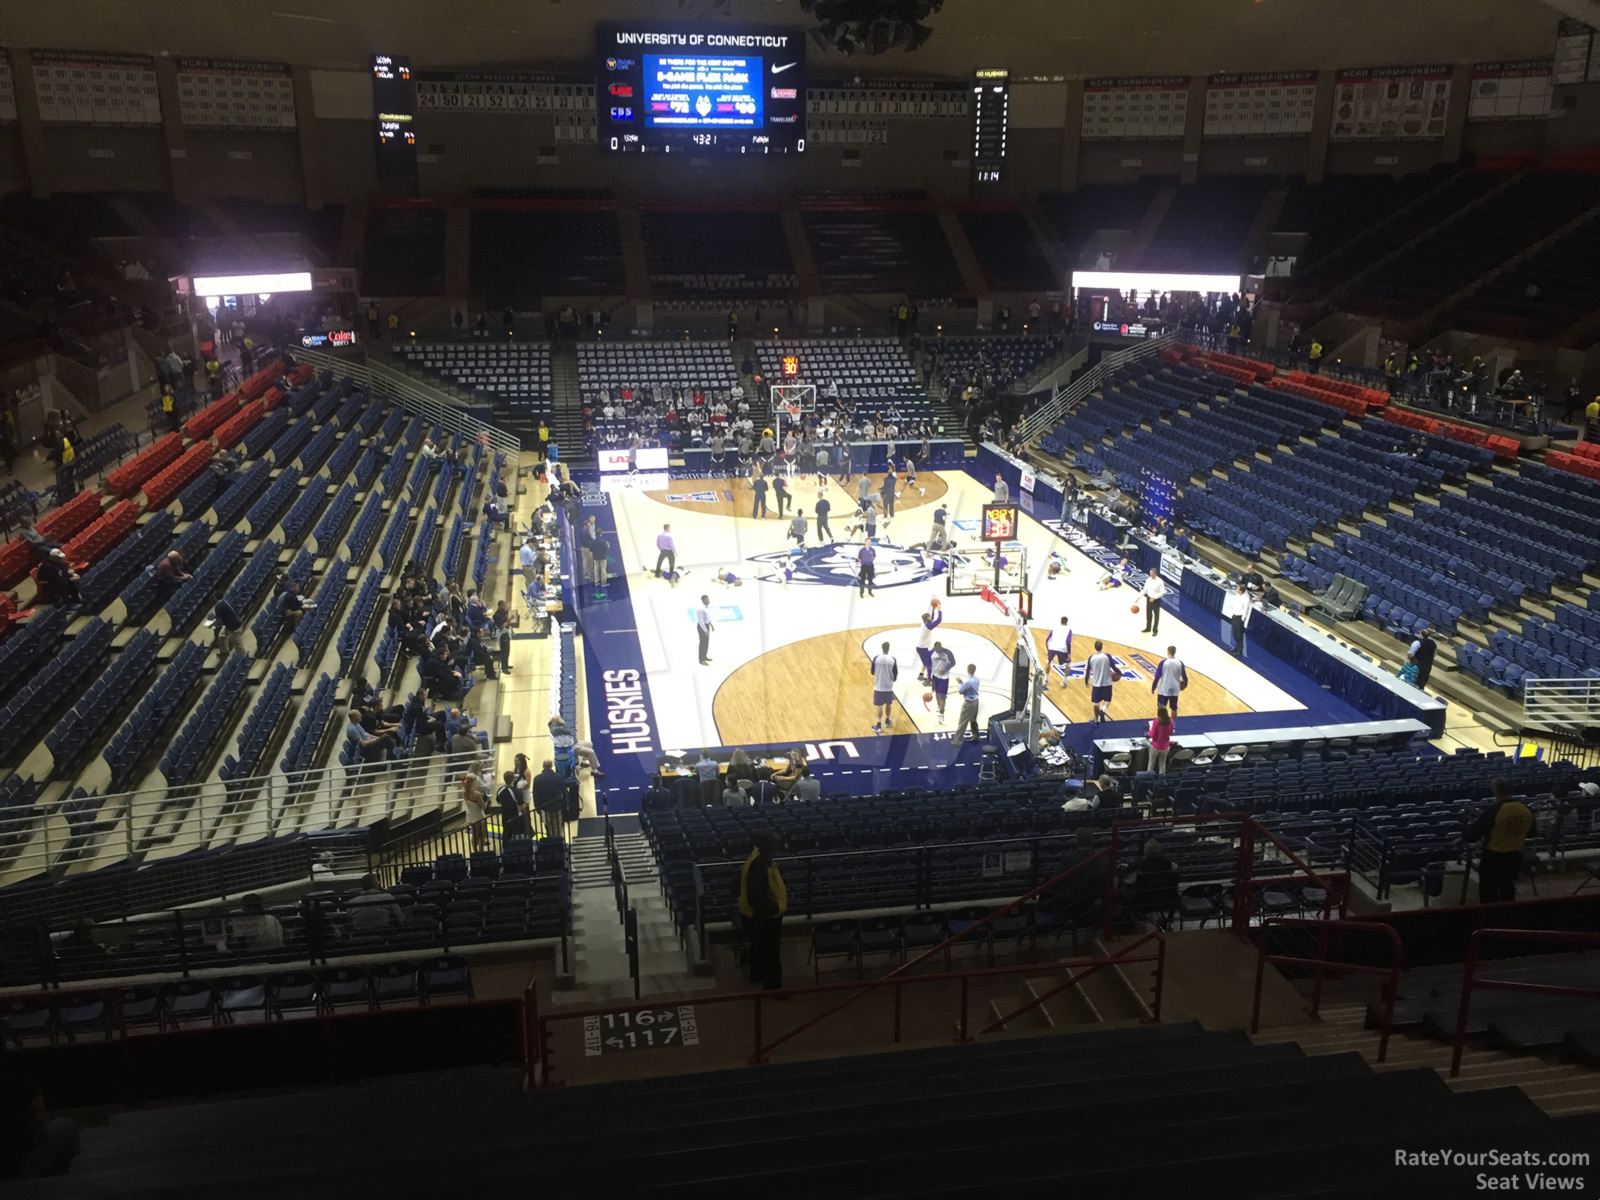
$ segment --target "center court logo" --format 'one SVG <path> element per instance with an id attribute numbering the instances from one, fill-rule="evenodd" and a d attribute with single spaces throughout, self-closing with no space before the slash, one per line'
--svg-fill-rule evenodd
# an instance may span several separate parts
<path id="1" fill-rule="evenodd" d="M 786 567 L 793 571 L 791 582 L 795 584 L 817 584 L 855 587 L 859 576 L 859 545 L 843 544 L 807 548 L 796 554 L 791 551 L 779 551 L 751 556 L 750 561 L 757 566 L 756 579 L 769 582 L 784 582 Z M 877 551 L 874 586 L 880 588 L 923 583 L 936 577 L 931 565 L 919 553 L 896 547 L 879 545 Z"/>

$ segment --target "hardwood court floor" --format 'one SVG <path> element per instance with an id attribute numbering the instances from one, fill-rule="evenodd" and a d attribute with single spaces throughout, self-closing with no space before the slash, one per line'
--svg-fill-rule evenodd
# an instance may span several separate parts
<path id="1" fill-rule="evenodd" d="M 869 737 L 873 720 L 868 662 L 885 638 L 901 667 L 893 733 L 932 736 L 952 731 L 959 706 L 948 707 L 944 726 L 916 681 L 918 620 L 932 598 L 941 598 L 945 623 L 937 635 L 957 655 L 957 673 L 976 663 L 981 688 L 980 723 L 1009 708 L 1013 623 L 979 596 L 947 596 L 944 577 L 928 575 L 921 559 L 903 548 L 926 538 L 931 500 L 947 505 L 951 531 L 969 546 L 989 489 L 960 472 L 919 475 L 929 494 L 890 524 L 880 545 L 876 596 L 859 595 L 854 559 L 858 543 L 817 548 L 813 537 L 795 563 L 785 521 L 748 519 L 748 491 L 702 512 L 697 501 L 670 504 L 641 492 L 612 492 L 619 553 L 629 583 L 630 609 L 586 631 L 601 669 L 643 666 L 661 746 L 683 748 Z M 1073 659 L 1081 664 L 1100 637 L 1131 674 L 1117 687 L 1110 714 L 1117 720 L 1148 719 L 1155 711 L 1149 677 L 1169 644 L 1176 646 L 1191 675 L 1177 725 L 1181 734 L 1186 716 L 1305 710 L 1291 695 L 1168 612 L 1158 635 L 1143 634 L 1130 589 L 1099 590 L 1100 567 L 1036 522 L 1023 521 L 1038 644 L 1063 615 L 1070 617 L 1075 634 Z M 1055 683 L 1046 698 L 1050 719 L 1085 724 L 1093 714 L 1081 678 Z M 676 588 L 653 576 L 656 537 L 670 520 L 683 582 Z M 709 665 L 698 664 L 695 613 L 700 596 L 709 595 L 715 623 Z M 829 480 L 835 537 L 843 539 L 852 505 L 843 490 Z M 746 488 L 723 479 L 674 482 L 674 493 Z M 721 570 L 735 571 L 743 586 L 729 588 L 716 579 Z M 1068 571 L 1057 579 L 1045 575 L 1053 554 Z M 792 583 L 781 581 L 783 563 L 796 565 Z M 815 495 L 815 478 L 798 493 Z"/>
<path id="2" fill-rule="evenodd" d="M 751 481 L 746 478 L 714 477 L 703 479 L 674 480 L 666 490 L 642 493 L 654 501 L 674 511 L 744 519 L 750 519 L 753 497 Z M 897 514 L 910 509 L 932 506 L 947 495 L 948 488 L 943 478 L 931 471 L 918 474 L 916 488 L 901 494 L 897 502 Z M 842 531 L 841 523 L 855 508 L 854 479 L 848 493 L 833 477 L 826 482 L 827 495 L 832 507 L 830 523 Z M 785 481 L 796 503 L 811 519 L 817 497 L 817 476 L 812 474 Z M 768 490 L 768 520 L 777 521 L 775 496 Z M 869 475 L 875 491 L 881 486 L 882 473 Z"/>
<path id="3" fill-rule="evenodd" d="M 878 625 L 822 634 L 776 647 L 737 667 L 715 692 L 713 718 L 722 745 L 736 745 L 871 737 L 875 717 L 868 653 L 887 639 L 899 665 L 892 733 L 901 734 L 953 729 L 961 705 L 953 677 L 945 725 L 938 725 L 936 704 L 922 700 L 929 688 L 917 681 L 916 626 Z M 957 622 L 940 626 L 939 639 L 958 653 L 957 675 L 964 675 L 967 662 L 977 658 L 986 693 L 996 691 L 991 680 L 1006 678 L 1004 668 L 1017 644 L 1012 625 Z M 1110 641 L 1106 651 L 1131 662 L 1139 677 L 1117 685 L 1109 713 L 1115 721 L 1153 718 L 1156 705 L 1149 679 L 1160 656 Z M 1214 680 L 1191 668 L 1179 711 L 1187 717 L 1252 711 L 1247 704 Z M 1075 724 L 1093 720 L 1089 690 L 1079 678 L 1064 683 L 1055 678 L 1047 702 Z M 1092 652 L 1092 641 L 1074 645 L 1074 660 L 1080 662 Z M 1045 656 L 1043 628 L 1030 630 L 1042 660 Z"/>

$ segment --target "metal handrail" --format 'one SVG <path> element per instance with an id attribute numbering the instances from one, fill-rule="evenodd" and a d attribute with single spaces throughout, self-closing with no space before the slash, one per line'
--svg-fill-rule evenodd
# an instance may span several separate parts
<path id="1" fill-rule="evenodd" d="M 1473 989 L 1514 991 L 1545 995 L 1592 999 L 1600 999 L 1600 988 L 1579 988 L 1511 980 L 1481 980 L 1474 978 L 1480 959 L 1480 946 L 1483 938 L 1490 937 L 1511 941 L 1548 942 L 1561 945 L 1600 946 L 1600 932 L 1482 928 L 1471 933 L 1464 969 L 1457 1023 L 1454 1033 L 1450 1076 L 1459 1076 Z"/>
<path id="2" fill-rule="evenodd" d="M 948 938 L 880 978 L 866 983 L 855 994 L 785 1034 L 768 1046 L 758 1048 L 758 1054 L 762 1055 L 847 1007 L 884 984 L 904 974 L 913 967 L 992 924 L 996 919 L 1013 911 L 1025 902 L 1058 885 L 1093 862 L 1109 856 L 1112 848 L 1108 846 L 1096 851 L 1071 867 Z"/>
<path id="3" fill-rule="evenodd" d="M 1152 930 L 1104 959 L 1094 961 L 1081 974 L 1072 975 L 1064 982 L 1034 998 L 1012 1013 L 999 1019 L 978 1032 L 980 1036 L 1004 1027 L 1021 1016 L 1033 1010 L 1067 989 L 1077 985 L 1106 966 L 1123 962 L 1142 961 L 1146 959 L 1129 959 L 1125 957 L 1133 950 L 1154 938 L 1157 944 L 1155 958 L 1156 966 L 1152 1000 L 1149 1006 L 1150 1016 L 1146 1023 L 1159 1022 L 1165 969 L 1165 935 L 1159 930 Z"/>
<path id="4" fill-rule="evenodd" d="M 320 350 L 296 348 L 293 352 L 297 360 L 352 378 L 372 394 L 388 396 L 406 408 L 444 427 L 448 432 L 473 436 L 488 433 L 490 447 L 498 451 L 515 454 L 521 450 L 521 439 L 515 434 L 478 420 L 442 392 L 401 371 L 370 360 L 362 362 Z"/>
<path id="5" fill-rule="evenodd" d="M 1251 1034 L 1259 1032 L 1266 964 L 1306 967 L 1314 972 L 1313 992 L 1309 1012 L 1314 1017 L 1320 1012 L 1324 971 L 1330 968 L 1343 972 L 1388 976 L 1383 993 L 1384 1002 L 1377 1061 L 1385 1062 L 1393 1024 L 1393 1016 L 1403 965 L 1403 943 L 1397 931 L 1387 923 L 1307 918 L 1281 918 L 1264 922 L 1260 928 L 1257 966 L 1251 1024 Z M 1327 958 L 1329 936 L 1335 928 L 1365 933 L 1386 932 L 1391 945 L 1391 961 L 1388 967 L 1359 964 L 1334 963 Z M 1268 949 L 1272 928 L 1311 927 L 1320 931 L 1316 958 L 1269 954 Z"/>
<path id="6" fill-rule="evenodd" d="M 449 797 L 461 773 L 477 765 L 483 752 L 345 765 L 288 773 L 278 769 L 261 775 L 104 795 L 96 825 L 109 825 L 102 837 L 87 845 L 69 824 L 64 832 L 55 827 L 66 822 L 61 806 L 69 797 L 0 815 L 0 839 L 18 848 L 0 861 L 0 871 L 6 879 L 28 878 L 54 869 L 113 864 L 155 851 L 169 857 L 221 843 L 242 844 L 294 832 L 330 829 L 357 823 L 347 810 L 357 795 L 362 799 L 361 824 L 369 825 L 414 805 Z M 296 813 L 312 814 L 325 806 L 329 824 L 301 824 L 285 830 L 284 819 Z M 434 766 L 443 768 L 439 778 L 431 778 Z M 120 842 L 120 854 L 110 850 L 113 842 Z M 218 828 L 225 820 L 231 832 Z"/>
<path id="7" fill-rule="evenodd" d="M 563 1008 L 557 1013 L 539 1015 L 536 984 L 530 983 L 523 995 L 529 1053 L 525 1063 L 525 1084 L 534 1088 L 564 1086 L 551 1078 L 549 1026 L 554 1022 L 639 1012 L 682 1003 L 698 1007 L 749 1002 L 753 1005 L 753 1050 L 747 1061 L 750 1066 L 767 1062 L 765 1054 L 787 1038 L 762 1046 L 762 1008 L 765 1003 L 860 989 L 862 985 L 853 981 L 782 989 L 710 994 L 695 993 L 679 997 L 655 997 L 651 1001 L 576 1008 Z M 954 1043 L 970 1043 L 968 1015 L 969 992 L 971 980 L 1055 971 L 1096 964 L 1158 962 L 1159 954 L 1128 957 L 1134 943 L 1105 959 L 1072 958 L 1043 963 L 1032 962 L 908 976 L 886 976 L 879 981 L 892 989 L 896 999 L 893 1038 L 897 1044 L 901 1038 L 901 994 L 905 987 L 954 982 L 960 984 L 960 1011 Z"/>
<path id="8" fill-rule="evenodd" d="M 1057 388 L 1050 401 L 1022 421 L 1023 440 L 1030 439 L 1071 411 L 1090 394 L 1102 386 L 1109 374 L 1128 363 L 1147 357 L 1175 343 L 1178 335 L 1170 333 L 1108 354 L 1076 380 Z"/>

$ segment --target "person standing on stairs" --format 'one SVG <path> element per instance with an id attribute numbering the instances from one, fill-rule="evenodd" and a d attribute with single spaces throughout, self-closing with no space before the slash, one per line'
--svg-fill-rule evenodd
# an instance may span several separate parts
<path id="1" fill-rule="evenodd" d="M 1415 667 L 1415 677 L 1411 680 L 1417 688 L 1425 688 L 1429 680 L 1434 663 L 1437 648 L 1437 644 L 1432 635 L 1431 625 L 1424 625 L 1418 630 L 1415 638 L 1408 648 L 1407 662 Z"/>
<path id="2" fill-rule="evenodd" d="M 769 991 L 780 990 L 783 983 L 781 949 L 782 920 L 787 908 L 786 886 L 774 860 L 780 845 L 777 835 L 770 831 L 762 831 L 755 836 L 753 849 L 741 870 L 738 906 L 744 921 L 749 941 L 749 969 L 752 982 Z"/>
<path id="3" fill-rule="evenodd" d="M 1478 901 L 1482 904 L 1516 901 L 1516 880 L 1522 869 L 1527 839 L 1537 831 L 1536 820 L 1530 808 L 1516 796 L 1511 781 L 1498 777 L 1492 783 L 1493 803 L 1481 813 L 1465 835 L 1467 839 L 1482 841 L 1479 862 L 1480 888 Z"/>
<path id="4" fill-rule="evenodd" d="M 561 837 L 563 830 L 562 812 L 566 794 L 566 784 L 554 770 L 553 759 L 545 759 L 542 764 L 542 771 L 534 778 L 532 789 L 535 809 L 541 814 L 545 835 L 551 837 Z"/>

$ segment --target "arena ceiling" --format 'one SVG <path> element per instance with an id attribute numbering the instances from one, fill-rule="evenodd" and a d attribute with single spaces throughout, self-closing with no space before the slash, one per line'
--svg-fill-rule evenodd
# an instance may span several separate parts
<path id="1" fill-rule="evenodd" d="M 849 58 L 812 47 L 811 60 L 826 75 L 853 71 L 869 76 L 963 76 L 977 66 L 1004 67 L 1019 75 L 1068 76 L 1189 74 L 1501 60 L 1549 56 L 1562 13 L 1600 19 L 1598 0 L 1158 0 L 1142 4 L 1081 0 L 947 0 L 930 21 L 933 38 L 918 51 Z M 273 60 L 327 68 L 362 67 L 371 52 L 408 53 L 415 67 L 467 67 L 491 64 L 584 67 L 592 56 L 596 21 L 650 18 L 808 26 L 796 0 L 230 0 L 9 0 L 0 6 L 0 46 Z"/>

